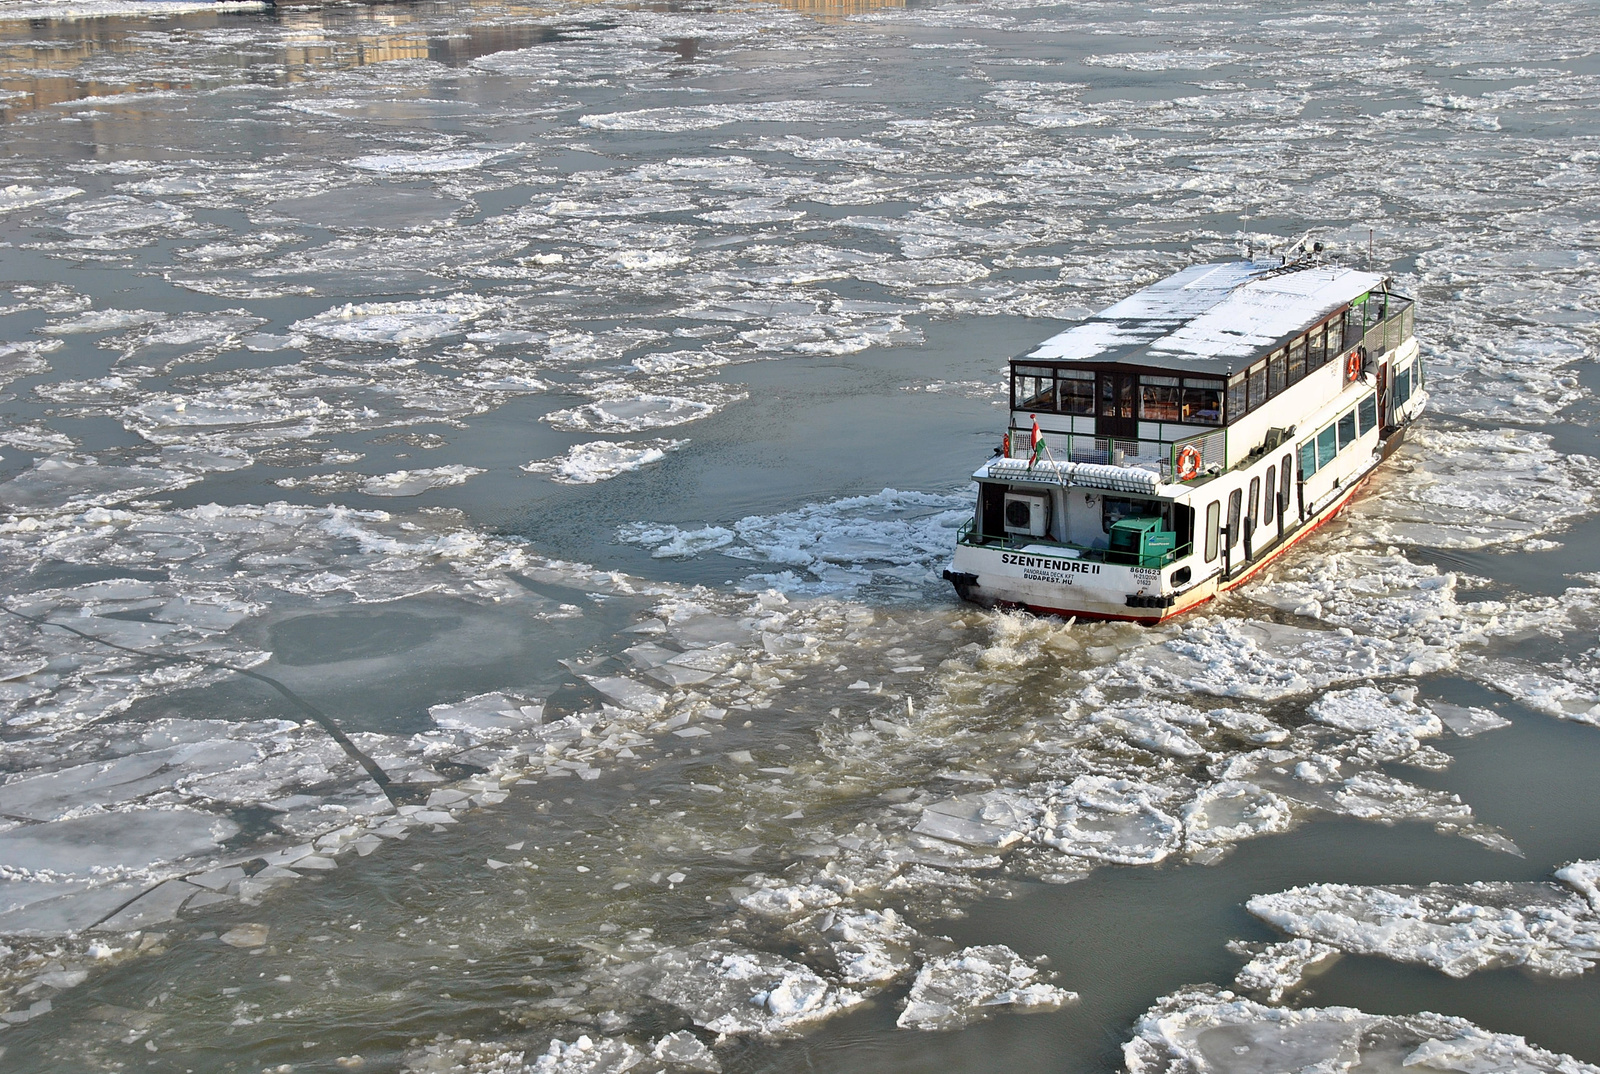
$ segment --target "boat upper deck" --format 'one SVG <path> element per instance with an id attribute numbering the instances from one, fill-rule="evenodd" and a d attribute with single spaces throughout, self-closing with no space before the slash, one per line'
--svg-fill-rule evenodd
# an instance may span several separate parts
<path id="1" fill-rule="evenodd" d="M 1322 318 L 1383 285 L 1384 275 L 1325 263 L 1283 265 L 1275 259 L 1270 263 L 1247 261 L 1192 266 L 1142 290 L 1044 342 L 1026 355 L 1026 361 L 1108 364 L 1224 376 L 1244 370 L 1266 352 L 1291 339 Z"/>

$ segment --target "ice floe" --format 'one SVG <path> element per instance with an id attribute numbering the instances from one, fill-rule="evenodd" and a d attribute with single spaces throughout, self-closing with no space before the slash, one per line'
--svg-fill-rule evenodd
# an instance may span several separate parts
<path id="1" fill-rule="evenodd" d="M 1330 1071 L 1351 1069 L 1437 1071 L 1514 1071 L 1518 1074 L 1591 1074 L 1600 1068 L 1533 1046 L 1520 1036 L 1486 1031 L 1466 1020 L 1437 1014 L 1375 1015 L 1346 1007 L 1292 1009 L 1269 1006 L 1212 988 L 1197 987 L 1166 995 L 1136 1022 L 1134 1038 L 1124 1046 L 1124 1061 L 1129 1074 L 1158 1074 L 1178 1069 L 1197 1069 L 1226 1074 L 1262 1074 L 1267 1071 Z"/>
<path id="2" fill-rule="evenodd" d="M 1600 959 L 1600 918 L 1577 882 L 1578 893 L 1551 883 L 1479 882 L 1465 885 L 1391 886 L 1313 885 L 1251 898 L 1246 904 L 1252 913 L 1290 935 L 1355 954 L 1374 955 L 1431 966 L 1454 978 L 1507 966 L 1521 966 L 1533 973 L 1553 977 L 1578 977 Z M 1593 862 L 1578 862 L 1557 873 L 1558 879 L 1579 881 L 1596 868 Z"/>
<path id="3" fill-rule="evenodd" d="M 592 484 L 638 470 L 663 460 L 668 452 L 675 451 L 688 444 L 687 440 L 656 439 L 651 441 L 633 442 L 596 441 L 575 446 L 562 456 L 528 463 L 521 467 L 525 472 L 549 474 L 554 481 L 566 484 Z"/>
<path id="4" fill-rule="evenodd" d="M 952 954 L 928 959 L 919 970 L 897 1024 L 902 1028 L 933 1030 L 956 1030 L 1005 1009 L 1023 1012 L 1050 1011 L 1075 1001 L 1078 995 L 1045 982 L 1039 969 L 1002 944 L 966 948 Z"/>
<path id="5" fill-rule="evenodd" d="M 652 997 L 681 1009 L 703 1028 L 720 1034 L 769 1038 L 794 1035 L 798 1029 L 836 1015 L 864 1001 L 860 993 L 832 984 L 803 965 L 770 953 L 739 949 L 724 942 L 712 941 L 679 950 L 666 951 L 637 967 L 636 978 Z"/>

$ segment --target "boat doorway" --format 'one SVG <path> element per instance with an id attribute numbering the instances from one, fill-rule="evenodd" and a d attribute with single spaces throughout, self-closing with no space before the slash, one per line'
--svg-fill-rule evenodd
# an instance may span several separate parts
<path id="1" fill-rule="evenodd" d="M 1096 433 L 1099 437 L 1132 440 L 1138 439 L 1137 394 L 1137 379 L 1135 374 L 1103 371 L 1097 374 L 1097 393 L 1098 401 Z"/>

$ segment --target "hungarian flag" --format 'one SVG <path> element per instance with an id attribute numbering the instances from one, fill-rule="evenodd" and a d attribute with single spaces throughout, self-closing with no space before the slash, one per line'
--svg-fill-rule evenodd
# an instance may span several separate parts
<path id="1" fill-rule="evenodd" d="M 1035 416 L 1032 424 L 1031 437 L 1031 448 L 1028 469 L 1032 469 L 1042 456 L 1046 449 L 1046 442 L 1042 435 Z"/>

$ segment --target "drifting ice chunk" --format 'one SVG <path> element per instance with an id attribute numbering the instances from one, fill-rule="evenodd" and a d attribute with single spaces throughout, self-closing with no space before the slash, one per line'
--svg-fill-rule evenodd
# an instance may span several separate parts
<path id="1" fill-rule="evenodd" d="M 1155 786 L 1137 781 L 1087 775 L 1051 794 L 1046 801 L 1058 811 L 1054 830 L 1042 840 L 1068 854 L 1122 864 L 1150 864 L 1162 860 L 1178 848 L 1184 825 L 1157 805 L 1170 794 Z"/>
<path id="2" fill-rule="evenodd" d="M 764 916 L 780 918 L 796 917 L 817 909 L 837 905 L 842 899 L 836 891 L 814 884 L 803 884 L 757 890 L 739 899 L 739 903 L 747 909 Z"/>
<path id="3" fill-rule="evenodd" d="M 659 712 L 665 705 L 665 698 L 660 694 L 631 679 L 623 677 L 582 677 L 602 696 L 620 707 L 647 714 Z"/>
<path id="4" fill-rule="evenodd" d="M 568 1044 L 558 1039 L 552 1041 L 547 1051 L 527 1066 L 526 1070 L 533 1074 L 621 1074 L 643 1062 L 647 1057 L 640 1049 L 621 1039 L 605 1038 L 596 1041 L 585 1035 L 580 1035 L 574 1043 Z"/>
<path id="5" fill-rule="evenodd" d="M 1002 791 L 962 795 L 927 805 L 914 830 L 918 833 L 975 847 L 1008 848 L 1023 839 L 1039 822 L 1039 809 L 1037 804 L 1022 796 Z"/>
<path id="6" fill-rule="evenodd" d="M 630 442 L 599 441 L 576 445 L 563 456 L 528 463 L 521 467 L 525 472 L 549 474 L 554 481 L 566 484 L 592 484 L 641 469 L 664 459 L 668 452 L 677 450 L 687 444 L 688 440 L 655 439 L 650 441 Z"/>
<path id="7" fill-rule="evenodd" d="M 432 489 L 449 487 L 465 483 L 469 478 L 485 472 L 482 468 L 460 465 L 452 465 L 432 468 L 397 471 L 389 474 L 370 477 L 363 481 L 360 488 L 363 493 L 374 496 L 395 497 L 415 496 Z"/>
<path id="8" fill-rule="evenodd" d="M 863 1001 L 864 996 L 831 984 L 806 967 L 776 955 L 738 948 L 724 941 L 712 941 L 661 953 L 641 970 L 649 976 L 648 992 L 652 997 L 683 1009 L 697 1024 L 716 1033 L 772 1038 L 792 1036 L 801 1028 L 835 1015 Z"/>
<path id="9" fill-rule="evenodd" d="M 1039 981 L 1039 971 L 1006 945 L 970 947 L 949 956 L 928 959 L 918 973 L 897 1026 L 927 1030 L 955 1030 L 990 1016 L 1000 1006 L 1022 1011 L 1050 1011 L 1077 1000 L 1076 994 Z"/>
<path id="10" fill-rule="evenodd" d="M 1270 1002 L 1278 1003 L 1286 993 L 1300 989 L 1311 972 L 1325 968 L 1342 954 L 1338 948 L 1304 939 L 1295 939 L 1285 942 L 1268 945 L 1241 968 L 1235 979 L 1235 988 L 1265 994 Z"/>
<path id="11" fill-rule="evenodd" d="M 651 1056 L 660 1061 L 666 1063 L 670 1070 L 692 1072 L 696 1074 L 721 1074 L 721 1065 L 709 1047 L 687 1030 L 681 1030 L 659 1039 L 651 1049 Z"/>
<path id="12" fill-rule="evenodd" d="M 1460 736 L 1467 737 L 1512 725 L 1510 721 L 1488 710 L 1475 707 L 1464 707 L 1436 701 L 1428 701 L 1427 705 L 1451 731 Z"/>
<path id="13" fill-rule="evenodd" d="M 1596 914 L 1600 914 L 1600 861 L 1577 861 L 1557 870 L 1554 875 L 1584 896 L 1588 901 Z"/>
<path id="14" fill-rule="evenodd" d="M 1454 978 L 1482 970 L 1518 965 L 1549 977 L 1578 977 L 1600 958 L 1600 919 L 1586 900 L 1554 884 L 1482 882 L 1468 885 L 1391 886 L 1373 887 L 1332 884 L 1313 885 L 1251 898 L 1246 905 L 1253 914 L 1288 933 L 1347 951 L 1431 966 Z"/>
<path id="15" fill-rule="evenodd" d="M 892 908 L 880 911 L 866 910 L 825 915 L 820 930 L 829 941 L 829 947 L 839 966 L 842 979 L 846 984 L 881 986 L 908 971 L 913 965 L 912 946 L 918 938 L 916 931 L 907 926 Z"/>
<path id="16" fill-rule="evenodd" d="M 1176 1070 L 1203 1070 L 1211 1074 L 1331 1073 L 1356 1068 L 1375 1071 L 1458 1072 L 1509 1074 L 1600 1074 L 1600 1068 L 1531 1046 L 1520 1036 L 1488 1032 L 1465 1020 L 1428 1013 L 1406 1016 L 1376 1016 L 1348 1007 L 1289 1009 L 1271 1007 L 1202 985 L 1164 997 L 1136 1023 L 1134 1039 L 1123 1047 L 1127 1074 L 1164 1074 Z"/>
<path id="17" fill-rule="evenodd" d="M 543 704 L 528 705 L 512 700 L 502 693 L 495 692 L 476 696 L 457 703 L 432 706 L 428 712 L 438 727 L 448 730 L 460 730 L 483 736 L 506 734 L 540 724 L 542 718 Z"/>
<path id="18" fill-rule="evenodd" d="M 1185 839 L 1191 851 L 1203 848 L 1216 848 L 1258 836 L 1288 830 L 1294 819 L 1292 810 L 1285 800 L 1250 782 L 1226 780 L 1206 787 L 1182 812 Z"/>

